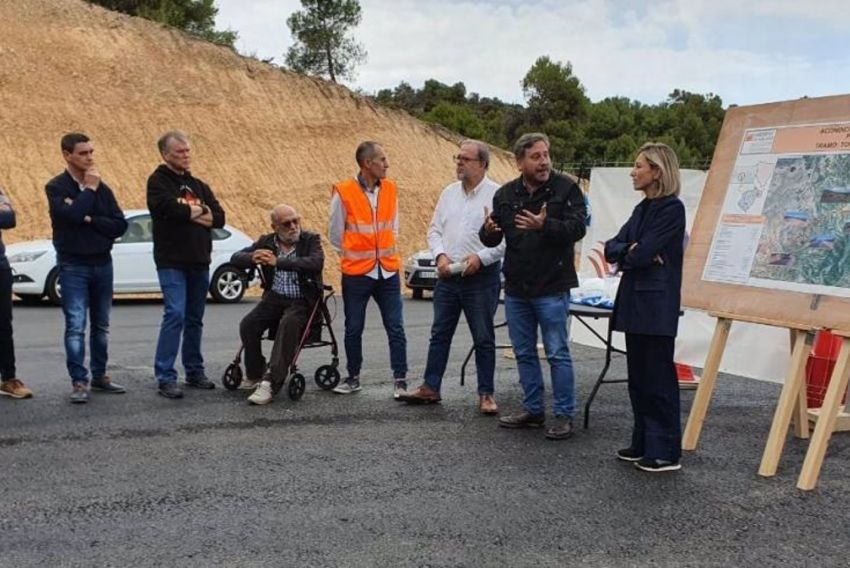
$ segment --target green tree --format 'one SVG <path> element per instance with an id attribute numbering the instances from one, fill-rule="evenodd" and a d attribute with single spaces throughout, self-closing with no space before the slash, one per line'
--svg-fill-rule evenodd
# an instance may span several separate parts
<path id="1" fill-rule="evenodd" d="M 347 35 L 349 30 L 359 24 L 361 19 L 361 9 L 358 0 L 301 0 L 302 10 L 294 12 L 286 21 L 296 43 L 289 48 L 285 56 L 286 66 L 295 71 L 325 77 L 334 82 L 339 78 L 352 78 L 355 66 L 365 61 L 366 53 L 362 45 Z"/>
<path id="2" fill-rule="evenodd" d="M 552 156 L 555 161 L 571 160 L 575 157 L 575 151 L 582 138 L 582 126 L 587 117 L 590 103 L 579 80 L 572 72 L 572 67 L 570 63 L 553 62 L 548 56 L 542 56 L 536 60 L 521 82 L 523 93 L 527 100 L 527 107 L 525 113 L 525 123 L 521 129 L 526 132 L 538 130 L 546 133 L 550 139 Z"/>
<path id="3" fill-rule="evenodd" d="M 444 101 L 437 104 L 427 113 L 423 117 L 426 121 L 439 124 L 464 136 L 470 138 L 481 139 L 485 137 L 485 127 L 480 118 L 476 116 L 470 108 L 462 105 Z"/>
<path id="4" fill-rule="evenodd" d="M 134 16 L 138 16 L 172 26 L 211 42 L 233 48 L 238 34 L 231 30 L 220 31 L 215 29 L 215 18 L 219 10 L 215 5 L 215 0 L 87 0 L 91 3 Z"/>
<path id="5" fill-rule="evenodd" d="M 586 119 L 589 101 L 579 80 L 572 72 L 572 67 L 570 63 L 553 62 L 547 55 L 538 58 L 521 81 L 522 91 L 527 100 L 527 109 L 529 120 L 532 124 L 541 124 L 547 120 L 569 120 L 576 121 Z"/>

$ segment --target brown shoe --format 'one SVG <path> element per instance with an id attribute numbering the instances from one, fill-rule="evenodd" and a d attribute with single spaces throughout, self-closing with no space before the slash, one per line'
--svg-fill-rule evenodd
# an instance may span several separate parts
<path id="1" fill-rule="evenodd" d="M 409 404 L 424 404 L 439 403 L 441 400 L 440 393 L 423 384 L 413 391 L 407 391 L 399 395 L 399 400 L 400 400 Z"/>
<path id="2" fill-rule="evenodd" d="M 551 425 L 546 431 L 545 436 L 547 439 L 556 440 L 566 439 L 572 436 L 573 432 L 572 422 L 572 418 L 567 416 L 556 416 Z"/>
<path id="3" fill-rule="evenodd" d="M 22 381 L 15 379 L 10 379 L 0 382 L 0 395 L 8 396 L 12 398 L 21 399 L 31 398 L 33 395 L 32 391 L 25 386 Z"/>
<path id="4" fill-rule="evenodd" d="M 479 410 L 482 414 L 487 415 L 496 415 L 498 412 L 498 407 L 495 400 L 494 396 L 491 394 L 488 394 L 479 396 Z"/>

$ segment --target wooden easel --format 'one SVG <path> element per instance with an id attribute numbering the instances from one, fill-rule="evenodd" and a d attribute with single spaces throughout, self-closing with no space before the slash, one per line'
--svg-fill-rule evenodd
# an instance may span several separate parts
<path id="1" fill-rule="evenodd" d="M 820 416 L 816 424 L 814 431 L 797 484 L 798 489 L 809 490 L 814 489 L 817 482 L 829 440 L 834 429 L 836 420 L 838 416 L 841 397 L 847 388 L 850 377 L 850 332 L 832 332 L 842 337 L 842 342 L 838 356 L 824 400 Z"/>
<path id="2" fill-rule="evenodd" d="M 697 445 L 713 391 L 717 375 L 733 321 L 741 321 L 753 323 L 766 323 L 755 318 L 746 318 L 736 315 L 713 312 L 710 316 L 718 318 L 705 363 L 702 378 L 697 389 L 683 436 L 682 444 L 683 450 L 695 450 Z M 807 330 L 791 330 L 794 347 L 787 377 L 780 400 L 780 405 L 785 401 L 785 406 L 781 406 L 783 414 L 788 414 L 788 422 L 793 415 L 795 427 L 795 435 L 800 438 L 808 438 L 808 419 L 806 414 L 805 391 L 800 386 L 805 378 L 806 346 L 810 348 L 813 340 L 813 333 Z"/>
<path id="3" fill-rule="evenodd" d="M 701 383 L 698 388 L 683 437 L 683 449 L 695 450 L 706 414 L 732 321 L 751 322 L 789 329 L 793 338 L 792 355 L 758 471 L 761 476 L 775 475 L 791 422 L 795 423 L 794 434 L 800 438 L 808 438 L 809 428 L 805 399 L 805 367 L 815 331 L 820 329 L 841 330 L 835 334 L 845 338 L 807 455 L 798 486 L 810 490 L 815 485 L 829 438 L 834 428 L 841 396 L 848 382 L 850 303 L 850 293 L 819 293 L 816 289 L 775 286 L 763 275 L 760 282 L 749 282 L 750 276 L 743 277 L 735 271 L 744 260 L 736 243 L 750 242 L 751 233 L 736 231 L 735 226 L 752 228 L 763 221 L 725 207 L 727 194 L 734 180 L 737 167 L 750 168 L 754 157 L 762 154 L 788 157 L 821 153 L 846 139 L 844 132 L 850 121 L 850 94 L 731 108 L 726 113 L 690 237 L 683 264 L 682 306 L 702 310 L 718 318 Z M 714 251 L 711 244 L 721 228 L 723 233 L 722 245 Z"/>
<path id="4" fill-rule="evenodd" d="M 809 437 L 805 384 L 805 371 L 807 358 L 813 343 L 815 329 L 791 329 L 792 339 L 792 353 L 787 375 L 782 388 L 760 465 L 759 474 L 766 477 L 775 476 L 784 446 L 788 430 L 793 420 L 795 437 L 805 439 Z M 824 401 L 797 486 L 801 489 L 809 490 L 814 488 L 822 465 L 827 445 L 834 428 L 839 411 L 840 401 L 850 378 L 850 332 L 833 332 L 843 337 L 842 345 Z M 733 321 L 745 321 L 753 323 L 767 323 L 756 318 L 744 318 L 722 313 L 711 313 L 718 319 L 705 364 L 703 377 L 695 395 L 681 444 L 684 450 L 695 450 L 707 412 L 723 353 Z"/>

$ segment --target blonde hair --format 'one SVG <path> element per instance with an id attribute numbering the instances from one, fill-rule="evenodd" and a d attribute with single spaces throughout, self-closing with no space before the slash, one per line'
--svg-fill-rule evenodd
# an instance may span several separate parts
<path id="1" fill-rule="evenodd" d="M 657 180 L 658 186 L 658 192 L 651 196 L 647 194 L 647 197 L 657 198 L 669 196 L 679 196 L 681 185 L 678 158 L 674 151 L 666 144 L 649 142 L 642 145 L 639 149 L 637 155 L 645 158 L 651 167 L 661 170 L 661 177 Z"/>

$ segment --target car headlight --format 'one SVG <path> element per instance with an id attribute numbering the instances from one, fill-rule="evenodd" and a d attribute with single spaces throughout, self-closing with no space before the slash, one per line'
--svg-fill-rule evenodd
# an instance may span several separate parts
<path id="1" fill-rule="evenodd" d="M 32 262 L 43 256 L 48 251 L 36 251 L 32 252 L 23 252 L 14 254 L 7 258 L 10 264 L 19 263 L 25 263 Z"/>

